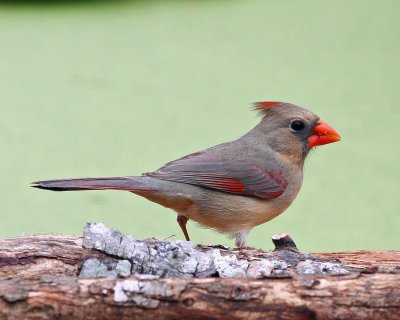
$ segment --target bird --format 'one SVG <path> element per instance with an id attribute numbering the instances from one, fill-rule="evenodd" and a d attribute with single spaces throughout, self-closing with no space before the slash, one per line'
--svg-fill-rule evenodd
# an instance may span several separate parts
<path id="1" fill-rule="evenodd" d="M 130 192 L 177 212 L 177 221 L 186 240 L 191 241 L 186 226 L 190 219 L 201 225 L 234 238 L 237 248 L 246 247 L 246 240 L 249 233 L 254 227 L 269 221 L 283 212 L 290 206 L 302 186 L 304 162 L 311 148 L 339 141 L 341 137 L 333 128 L 308 109 L 289 103 L 273 101 L 254 102 L 253 107 L 261 116 L 261 121 L 251 130 L 236 140 L 220 144 L 198 152 L 193 153 L 168 163 L 157 170 L 136 176 L 64 179 L 33 182 L 31 186 L 36 188 L 57 191 L 96 190 L 122 190 Z"/>

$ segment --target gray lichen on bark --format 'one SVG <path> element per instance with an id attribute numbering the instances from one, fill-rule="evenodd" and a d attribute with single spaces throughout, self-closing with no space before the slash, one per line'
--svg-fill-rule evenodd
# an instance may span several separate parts
<path id="1" fill-rule="evenodd" d="M 177 300 L 181 292 L 185 289 L 185 285 L 174 283 L 158 282 L 136 279 L 125 279 L 127 280 L 117 281 L 113 289 L 114 293 L 114 302 L 132 302 L 136 305 L 145 308 L 157 308 L 160 302 L 160 299 L 171 300 Z"/>
<path id="2" fill-rule="evenodd" d="M 121 260 L 110 258 L 98 259 L 100 258 L 90 258 L 85 260 L 82 268 L 80 274 L 81 277 L 113 277 L 120 276 L 125 277 L 131 275 L 131 269 L 132 269 L 130 261 L 126 260 Z"/>
<path id="3" fill-rule="evenodd" d="M 192 242 L 184 241 L 165 242 L 154 239 L 138 240 L 129 235 L 124 235 L 118 231 L 110 229 L 102 223 L 87 223 L 84 230 L 83 243 L 84 248 L 95 249 L 108 255 L 107 259 L 92 258 L 85 261 L 80 272 L 81 277 L 107 276 L 111 277 L 135 274 L 153 275 L 160 278 L 189 278 L 194 277 L 198 278 L 215 277 L 238 278 L 250 277 L 255 278 L 291 276 L 295 274 L 345 274 L 349 272 L 339 261 L 329 261 L 318 259 L 298 251 L 292 239 L 287 235 L 275 236 L 273 241 L 288 244 L 277 246 L 274 252 L 266 252 L 255 250 L 239 250 L 217 247 L 195 246 Z"/>

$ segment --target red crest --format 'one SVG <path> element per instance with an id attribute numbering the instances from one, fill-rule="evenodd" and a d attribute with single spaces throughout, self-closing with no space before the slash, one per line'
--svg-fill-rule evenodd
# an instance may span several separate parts
<path id="1" fill-rule="evenodd" d="M 261 102 L 256 102 L 253 104 L 255 108 L 255 109 L 262 110 L 271 107 L 275 107 L 280 105 L 281 103 L 282 102 L 270 101 L 265 101 Z"/>

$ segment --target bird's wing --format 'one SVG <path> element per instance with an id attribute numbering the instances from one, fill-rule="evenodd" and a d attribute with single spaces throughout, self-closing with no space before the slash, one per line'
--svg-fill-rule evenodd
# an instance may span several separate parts
<path id="1" fill-rule="evenodd" d="M 199 152 L 168 163 L 157 171 L 145 174 L 145 175 L 164 180 L 179 182 L 213 189 L 229 193 L 251 196 L 266 199 L 273 199 L 279 197 L 285 190 L 287 186 L 287 181 L 282 171 L 270 170 L 272 171 L 265 171 L 257 166 L 241 160 L 224 160 L 221 156 L 213 154 Z"/>

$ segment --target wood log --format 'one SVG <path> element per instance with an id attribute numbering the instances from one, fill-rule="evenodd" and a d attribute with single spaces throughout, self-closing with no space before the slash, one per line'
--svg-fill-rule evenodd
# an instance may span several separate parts
<path id="1" fill-rule="evenodd" d="M 110 229 L 102 224 L 87 224 L 83 237 L 55 235 L 36 235 L 0 240 L 0 319 L 244 319 L 400 319 L 400 251 L 365 251 L 313 254 L 300 253 L 288 235 L 273 236 L 276 249 L 270 252 L 249 248 L 243 250 L 231 249 L 220 246 L 197 246 L 185 241 L 165 242 L 154 239 L 138 240 Z"/>

